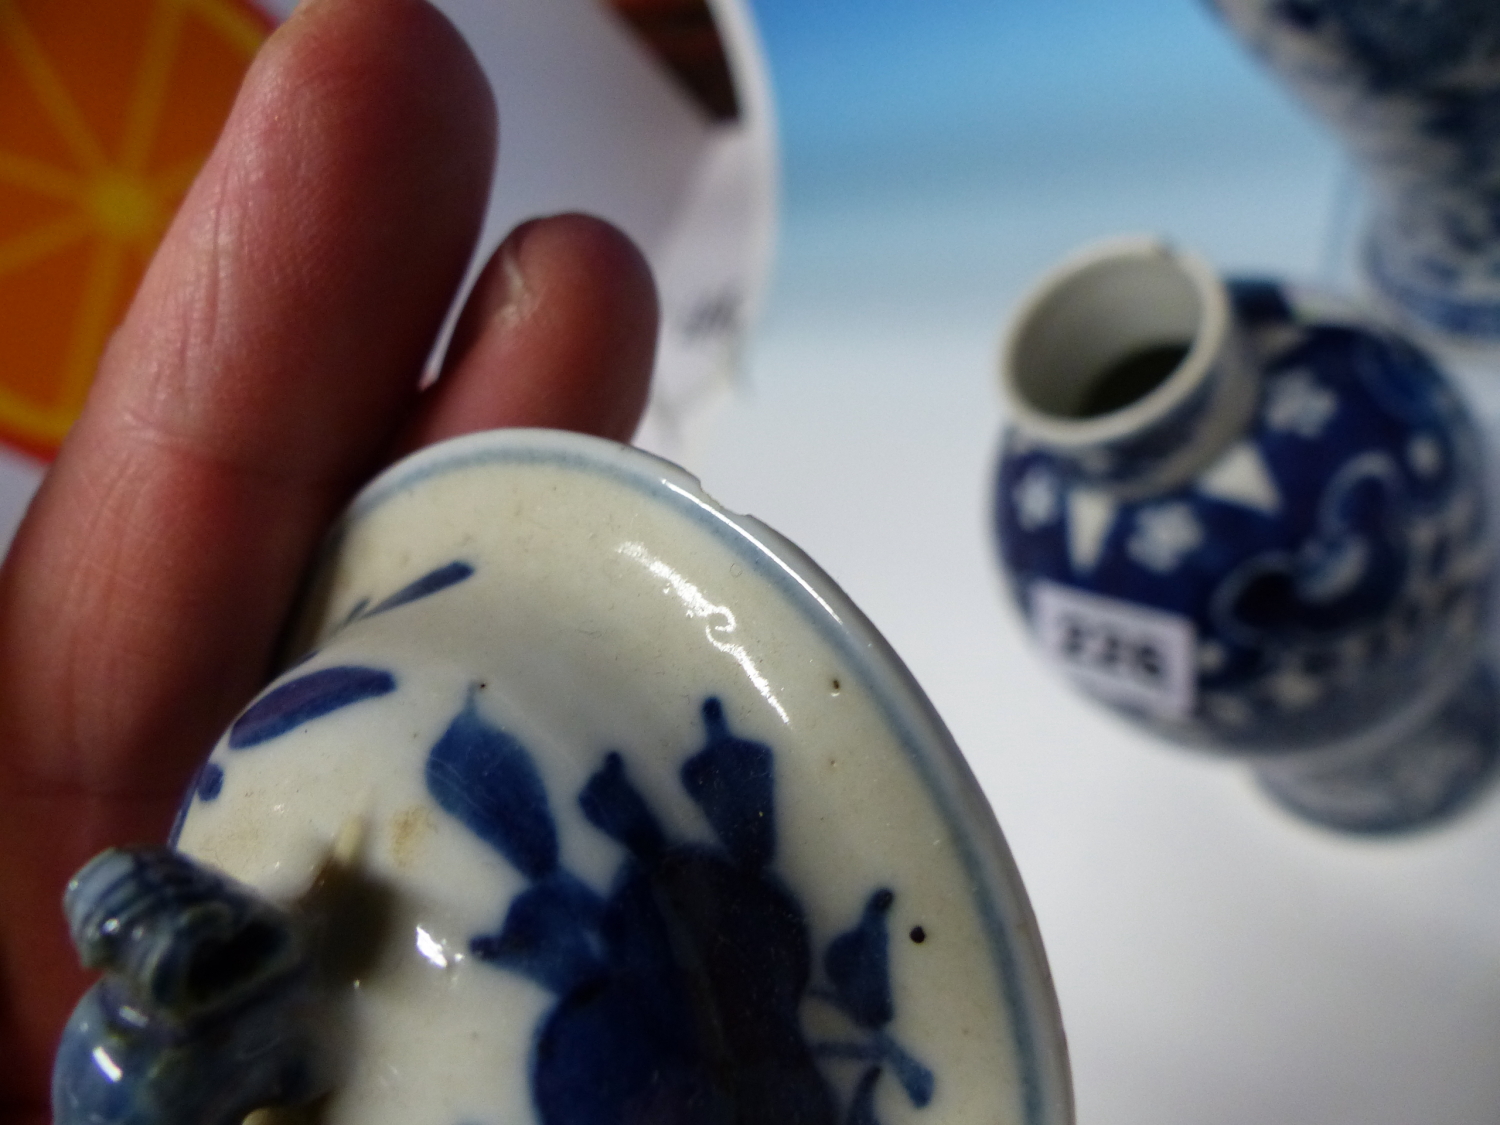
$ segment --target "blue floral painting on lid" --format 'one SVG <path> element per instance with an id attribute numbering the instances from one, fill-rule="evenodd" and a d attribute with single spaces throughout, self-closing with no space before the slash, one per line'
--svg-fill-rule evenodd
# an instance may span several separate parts
<path id="1" fill-rule="evenodd" d="M 717 697 L 703 702 L 706 745 L 682 764 L 680 782 L 713 827 L 719 846 L 671 841 L 629 776 L 623 755 L 611 751 L 577 797 L 587 820 L 628 852 L 608 894 L 602 896 L 560 865 L 557 832 L 544 787 L 529 755 L 513 737 L 483 720 L 471 698 L 427 758 L 427 785 L 434 799 L 532 882 L 511 902 L 498 929 L 472 938 L 472 952 L 498 969 L 527 976 L 559 997 L 537 1032 L 531 1075 L 533 1095 L 543 1125 L 758 1125 L 764 1123 L 875 1125 L 875 1086 L 888 1068 L 915 1106 L 933 1097 L 934 1074 L 901 1047 L 886 1030 L 894 1015 L 886 918 L 894 897 L 891 889 L 875 889 L 851 929 L 830 941 L 823 955 L 826 988 L 811 990 L 812 946 L 798 898 L 774 875 L 775 815 L 772 750 L 731 733 Z M 840 1010 L 860 1034 L 846 1042 L 810 1043 L 801 1031 L 801 1006 L 810 996 Z M 863 1068 L 850 1104 L 841 1114 L 818 1059 L 859 1063 Z"/>

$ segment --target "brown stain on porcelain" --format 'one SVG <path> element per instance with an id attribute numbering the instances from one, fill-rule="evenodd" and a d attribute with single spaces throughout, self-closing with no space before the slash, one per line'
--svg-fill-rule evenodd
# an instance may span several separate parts
<path id="1" fill-rule="evenodd" d="M 392 833 L 391 850 L 394 861 L 398 869 L 407 869 L 412 865 L 423 842 L 437 826 L 430 810 L 424 806 L 418 805 L 404 810 L 396 814 L 392 822 Z"/>

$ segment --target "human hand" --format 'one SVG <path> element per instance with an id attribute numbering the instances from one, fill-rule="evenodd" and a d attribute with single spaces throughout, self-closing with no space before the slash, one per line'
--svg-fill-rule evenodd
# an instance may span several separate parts
<path id="1" fill-rule="evenodd" d="M 362 482 L 400 452 L 460 433 L 510 424 L 572 428 L 627 441 L 643 407 L 655 345 L 657 303 L 646 263 L 624 237 L 599 221 L 572 215 L 525 225 L 512 235 L 487 267 L 458 324 L 440 382 L 419 393 L 421 369 L 473 249 L 486 200 L 495 147 L 495 112 L 484 77 L 451 25 L 421 0 L 310 0 L 268 42 L 252 68 L 219 144 L 183 204 L 105 356 L 87 406 L 52 467 L 0 571 L 0 1098 L 4 1122 L 47 1122 L 50 1059 L 66 1016 L 86 986 L 61 920 L 60 897 L 69 875 L 108 845 L 161 841 L 192 773 L 230 719 L 266 679 L 273 647 L 308 559 L 327 525 Z"/>

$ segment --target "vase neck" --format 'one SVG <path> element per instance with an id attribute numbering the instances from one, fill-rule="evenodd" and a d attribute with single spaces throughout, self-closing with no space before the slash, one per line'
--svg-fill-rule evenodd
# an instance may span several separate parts
<path id="1" fill-rule="evenodd" d="M 1174 487 L 1207 465 L 1242 432 L 1254 408 L 1258 377 L 1238 330 L 1226 286 L 1203 260 L 1150 238 L 1108 242 L 1069 260 L 1043 280 L 1023 304 L 1005 343 L 1003 381 L 1013 426 L 1023 440 L 1050 449 L 1094 485 L 1138 496 Z"/>

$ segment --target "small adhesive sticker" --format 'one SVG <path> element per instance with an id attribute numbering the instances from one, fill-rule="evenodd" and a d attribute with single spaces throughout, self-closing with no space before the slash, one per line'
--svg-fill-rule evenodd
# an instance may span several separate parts
<path id="1" fill-rule="evenodd" d="M 1032 625 L 1043 651 L 1087 692 L 1110 701 L 1131 706 L 1163 719 L 1182 719 L 1192 710 L 1195 696 L 1195 624 L 1188 618 L 1039 580 L 1031 586 Z"/>

